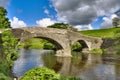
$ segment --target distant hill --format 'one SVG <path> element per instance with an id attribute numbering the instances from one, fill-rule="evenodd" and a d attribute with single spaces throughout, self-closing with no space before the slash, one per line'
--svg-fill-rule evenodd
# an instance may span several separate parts
<path id="1" fill-rule="evenodd" d="M 80 31 L 80 33 L 84 35 L 96 37 L 103 38 L 114 38 L 114 37 L 117 31 L 118 32 L 119 31 L 120 33 L 120 28 L 111 28 L 107 29 L 102 29 L 94 30 L 90 30 Z"/>

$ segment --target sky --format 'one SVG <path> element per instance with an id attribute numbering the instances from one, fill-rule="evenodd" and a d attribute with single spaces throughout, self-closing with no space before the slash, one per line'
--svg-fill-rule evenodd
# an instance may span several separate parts
<path id="1" fill-rule="evenodd" d="M 80 29 L 78 30 L 96 29 L 104 28 L 108 28 L 112 27 L 112 19 L 115 17 L 120 17 L 120 0 L 0 0 L 0 6 L 4 7 L 8 12 L 7 16 L 9 19 L 11 23 L 11 27 L 15 28 L 24 27 L 30 27 L 35 26 L 42 27 L 46 27 L 55 23 L 62 22 L 67 23 L 74 27 Z"/>

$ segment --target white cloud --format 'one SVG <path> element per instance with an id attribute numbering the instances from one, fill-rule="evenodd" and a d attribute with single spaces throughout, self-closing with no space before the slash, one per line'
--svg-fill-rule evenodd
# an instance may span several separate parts
<path id="1" fill-rule="evenodd" d="M 8 5 L 9 5 L 10 1 L 11 0 L 0 0 L 0 6 L 4 7 Z"/>
<path id="2" fill-rule="evenodd" d="M 92 30 L 93 28 L 91 25 L 92 24 L 87 25 L 78 25 L 74 27 L 77 28 L 79 30 Z"/>
<path id="3" fill-rule="evenodd" d="M 101 24 L 101 28 L 109 28 L 113 27 L 112 23 L 112 19 L 115 17 L 119 17 L 115 14 L 110 15 L 112 16 L 103 17 L 103 23 Z"/>
<path id="4" fill-rule="evenodd" d="M 116 11 L 120 8 L 120 0 L 51 0 L 54 7 L 57 12 L 58 20 L 61 19 L 66 20 L 69 24 L 77 26 L 75 25 L 88 25 L 92 23 L 96 19 L 100 16 L 107 16 L 114 13 Z"/>
<path id="5" fill-rule="evenodd" d="M 14 18 L 11 20 L 10 19 L 11 25 L 11 27 L 14 28 L 26 27 L 27 26 L 25 22 L 20 20 L 16 17 L 12 17 Z"/>
<path id="6" fill-rule="evenodd" d="M 49 18 L 44 18 L 40 20 L 38 20 L 36 21 L 37 25 L 38 26 L 42 27 L 46 27 L 54 24 L 56 21 L 52 20 Z"/>
<path id="7" fill-rule="evenodd" d="M 49 14 L 49 10 L 47 8 L 46 10 L 45 8 L 44 13 L 48 15 Z"/>

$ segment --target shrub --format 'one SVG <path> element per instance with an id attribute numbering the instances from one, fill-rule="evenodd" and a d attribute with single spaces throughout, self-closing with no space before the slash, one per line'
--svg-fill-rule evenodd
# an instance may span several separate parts
<path id="1" fill-rule="evenodd" d="M 103 53 L 102 49 L 98 48 L 96 49 L 94 49 L 90 51 L 90 53 L 101 54 Z"/>
<path id="2" fill-rule="evenodd" d="M 60 77 L 60 75 L 55 73 L 54 71 L 47 68 L 36 68 L 32 69 L 26 72 L 23 77 L 20 78 L 20 80 L 58 80 Z"/>
<path id="3" fill-rule="evenodd" d="M 11 80 L 11 79 L 2 73 L 0 73 L 0 80 Z"/>
<path id="4" fill-rule="evenodd" d="M 79 42 L 75 42 L 72 46 L 71 49 L 72 47 L 72 51 L 81 51 L 82 50 L 82 46 Z"/>
<path id="5" fill-rule="evenodd" d="M 55 47 L 52 43 L 46 42 L 45 44 L 44 42 L 44 47 L 42 48 L 47 49 L 55 49 Z"/>
<path id="6" fill-rule="evenodd" d="M 68 76 L 70 77 L 61 76 L 61 75 L 54 72 L 53 70 L 43 67 L 44 68 L 35 68 L 28 71 L 19 79 L 22 80 L 82 80 L 79 78 L 74 77 Z"/>

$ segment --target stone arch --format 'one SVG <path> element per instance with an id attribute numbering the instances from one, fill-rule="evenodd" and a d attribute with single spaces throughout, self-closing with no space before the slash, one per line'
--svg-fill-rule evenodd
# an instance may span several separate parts
<path id="1" fill-rule="evenodd" d="M 32 37 L 34 38 L 38 38 L 46 40 L 50 42 L 55 45 L 57 50 L 59 50 L 63 49 L 63 46 L 57 41 L 53 39 L 48 37 L 38 36 L 36 37 Z"/>
<path id="2" fill-rule="evenodd" d="M 38 35 L 34 34 L 26 30 L 22 29 L 12 29 L 12 34 L 13 32 L 14 36 L 18 38 L 18 40 L 20 43 L 31 38 L 39 38 L 44 39 L 50 42 L 56 46 L 57 50 L 63 49 L 63 47 L 60 43 L 59 41 L 58 43 L 58 41 L 54 39 L 49 37 L 50 36 Z"/>
<path id="3" fill-rule="evenodd" d="M 73 41 L 71 45 L 72 45 L 76 42 L 79 42 L 82 46 L 82 47 L 81 51 L 85 50 L 83 49 L 89 50 L 89 46 L 87 41 L 80 39 Z"/>
<path id="4" fill-rule="evenodd" d="M 55 45 L 56 49 L 56 50 L 60 50 L 64 48 L 63 47 L 58 41 L 48 37 L 38 36 L 30 36 L 32 37 L 27 37 L 23 39 L 18 38 L 18 40 L 20 43 L 25 41 L 31 38 L 38 38 L 46 40 Z"/>

